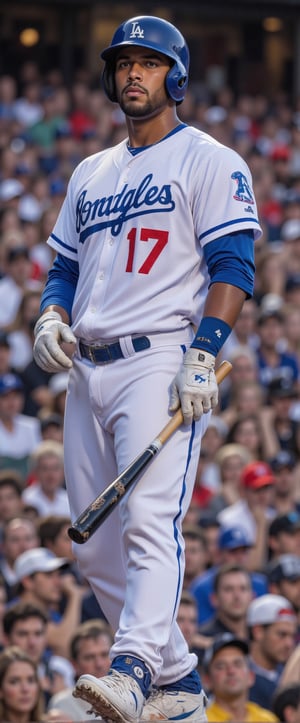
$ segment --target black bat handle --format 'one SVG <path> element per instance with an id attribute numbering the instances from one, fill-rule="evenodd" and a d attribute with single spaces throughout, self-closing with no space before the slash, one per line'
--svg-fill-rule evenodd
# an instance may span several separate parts
<path id="1" fill-rule="evenodd" d="M 78 544 L 82 544 L 86 542 L 112 511 L 112 510 L 118 503 L 120 499 L 136 480 L 144 469 L 159 450 L 161 447 L 153 442 L 126 469 L 86 508 L 68 530 L 68 534 L 72 541 Z"/>

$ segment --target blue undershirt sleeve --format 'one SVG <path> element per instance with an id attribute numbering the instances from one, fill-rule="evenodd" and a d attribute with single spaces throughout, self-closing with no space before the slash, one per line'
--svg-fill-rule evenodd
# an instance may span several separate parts
<path id="1" fill-rule="evenodd" d="M 46 284 L 42 294 L 40 308 L 42 313 L 50 304 L 55 304 L 60 306 L 66 310 L 71 321 L 72 317 L 72 307 L 78 280 L 79 274 L 79 266 L 77 262 L 66 257 L 58 253 L 54 261 L 52 268 L 49 270 Z"/>
<path id="2" fill-rule="evenodd" d="M 210 284 L 218 282 L 226 283 L 241 288 L 249 298 L 253 295 L 254 285 L 255 264 L 254 257 L 254 239 L 253 230 L 236 232 L 219 238 L 205 245 L 203 251 L 210 278 Z"/>

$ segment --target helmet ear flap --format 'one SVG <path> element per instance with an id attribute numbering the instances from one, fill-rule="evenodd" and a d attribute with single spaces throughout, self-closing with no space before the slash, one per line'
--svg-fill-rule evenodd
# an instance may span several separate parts
<path id="1" fill-rule="evenodd" d="M 106 62 L 105 65 L 102 76 L 102 82 L 105 92 L 109 99 L 113 102 L 117 102 L 116 92 L 115 88 L 114 71 L 114 67 L 112 63 Z"/>
<path id="2" fill-rule="evenodd" d="M 175 99 L 177 105 L 181 103 L 184 98 L 185 92 L 188 82 L 188 74 L 185 68 L 181 62 L 178 61 L 173 64 L 168 73 L 166 79 L 166 88 L 169 95 L 174 101 Z"/>

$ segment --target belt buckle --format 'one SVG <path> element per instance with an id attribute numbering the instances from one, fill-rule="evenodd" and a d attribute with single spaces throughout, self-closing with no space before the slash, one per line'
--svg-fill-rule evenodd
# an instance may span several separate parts
<path id="1" fill-rule="evenodd" d="M 103 345 L 94 347 L 90 346 L 89 349 L 89 359 L 95 364 L 99 363 L 98 359 L 97 360 L 96 352 L 98 351 L 102 352 L 103 351 L 106 353 L 107 357 L 103 362 L 99 362 L 102 363 L 109 363 L 113 361 L 113 358 L 111 354 L 110 345 L 105 344 Z"/>
<path id="2" fill-rule="evenodd" d="M 96 364 L 96 361 L 93 347 L 92 346 L 88 346 L 88 356 L 91 362 L 95 364 Z"/>

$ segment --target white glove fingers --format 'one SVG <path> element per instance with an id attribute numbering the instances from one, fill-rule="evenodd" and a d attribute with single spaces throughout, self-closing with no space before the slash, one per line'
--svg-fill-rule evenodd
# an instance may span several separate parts
<path id="1" fill-rule="evenodd" d="M 205 411 L 208 411 L 208 407 L 207 410 L 204 409 L 204 403 L 202 399 L 197 397 L 195 397 L 192 402 L 193 416 L 194 420 L 197 421 L 199 420 Z"/>
<path id="2" fill-rule="evenodd" d="M 68 370 L 72 366 L 72 362 L 55 341 L 54 339 L 48 340 L 44 344 L 36 343 L 34 357 L 37 364 L 45 370 L 50 372 L 57 371 Z"/>
<path id="3" fill-rule="evenodd" d="M 59 345 L 55 345 L 55 347 L 49 344 L 48 348 L 46 348 L 49 354 L 49 362 L 56 364 L 58 368 L 69 369 L 72 367 L 72 362 L 70 358 L 63 352 Z"/>
<path id="4" fill-rule="evenodd" d="M 178 410 L 180 406 L 180 399 L 177 388 L 174 382 L 171 386 L 170 392 L 170 396 L 169 411 L 173 412 Z"/>
<path id="5" fill-rule="evenodd" d="M 76 344 L 76 338 L 69 326 L 64 325 L 59 328 L 61 340 L 62 340 L 67 343 L 71 343 Z"/>

